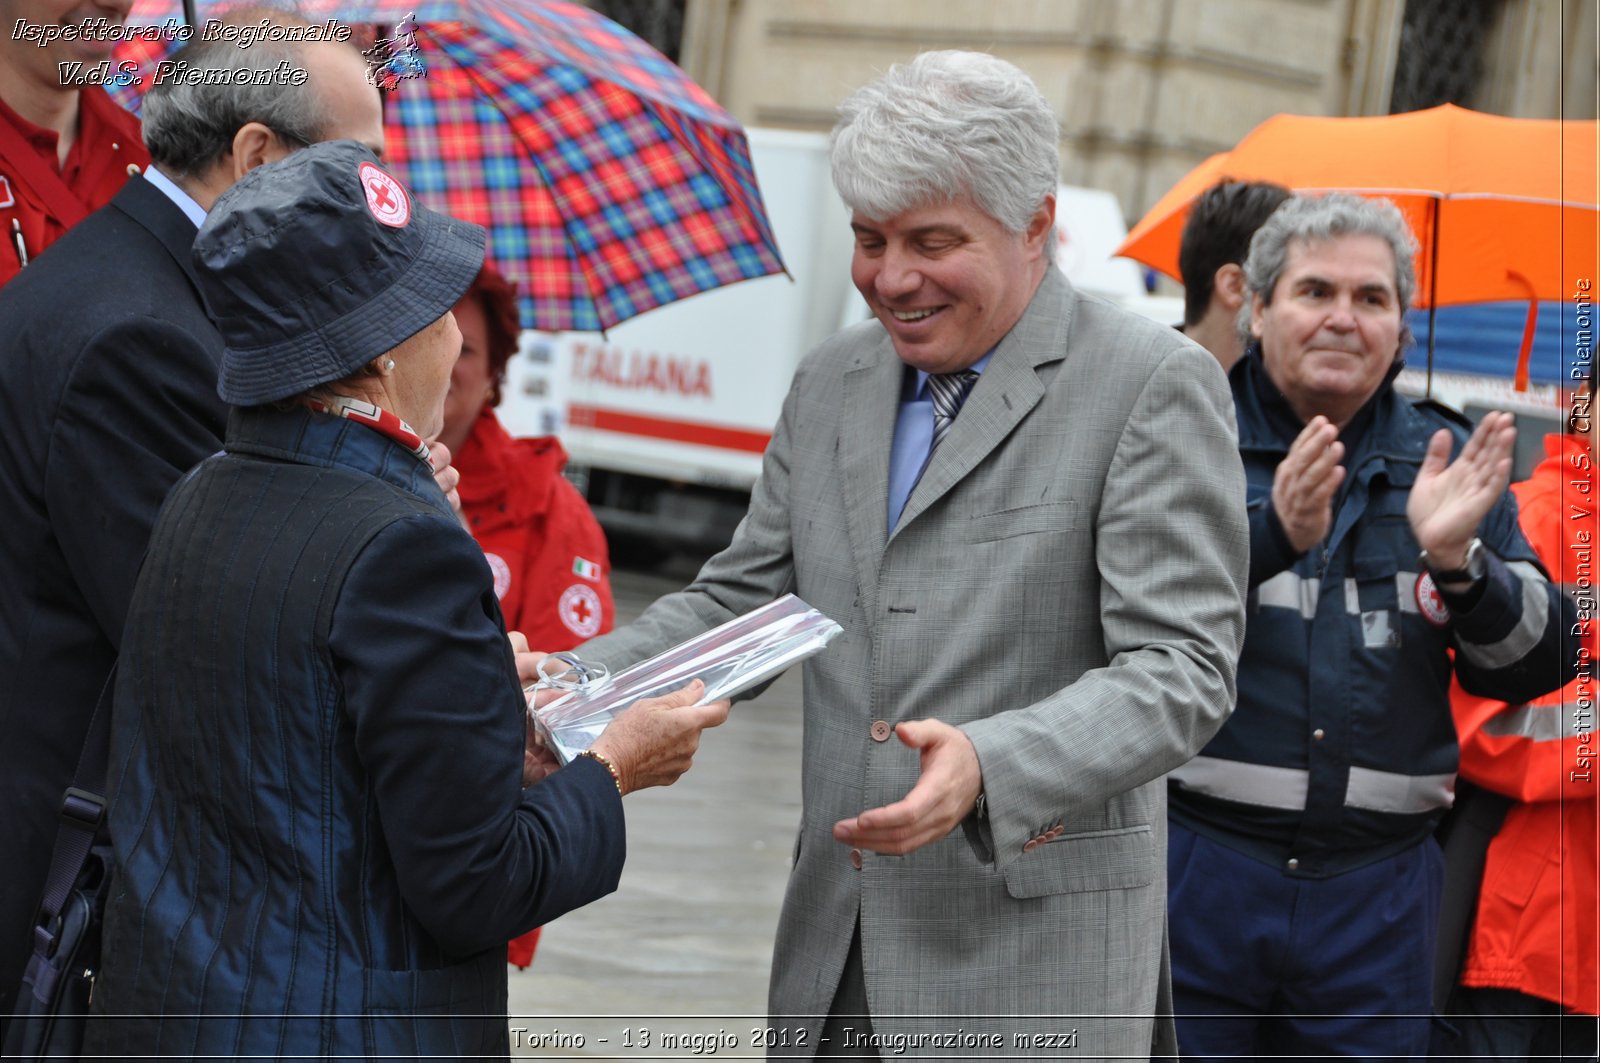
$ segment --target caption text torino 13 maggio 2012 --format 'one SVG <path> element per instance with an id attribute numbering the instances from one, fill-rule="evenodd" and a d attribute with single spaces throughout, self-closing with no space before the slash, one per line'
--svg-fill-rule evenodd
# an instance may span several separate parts
<path id="1" fill-rule="evenodd" d="M 553 1028 L 545 1030 L 513 1025 L 510 1029 L 513 1050 L 606 1048 L 624 1058 L 669 1058 L 673 1052 L 692 1057 L 746 1052 L 761 1053 L 774 1048 L 805 1048 L 809 1031 L 757 1026 L 743 1029 L 679 1030 L 629 1026 L 613 1031 L 614 1036 L 599 1036 L 597 1031 Z M 1078 1049 L 1078 1029 L 1069 1028 L 1057 1033 L 1016 1033 L 1008 1038 L 1001 1034 L 972 1032 L 959 1027 L 948 1031 L 923 1031 L 907 1034 L 865 1033 L 846 1027 L 841 1047 L 845 1049 L 872 1049 L 881 1054 L 900 1055 L 912 1050 L 949 1053 L 948 1058 L 958 1058 L 963 1051 L 1009 1049 L 1048 1054 L 1072 1054 Z"/>

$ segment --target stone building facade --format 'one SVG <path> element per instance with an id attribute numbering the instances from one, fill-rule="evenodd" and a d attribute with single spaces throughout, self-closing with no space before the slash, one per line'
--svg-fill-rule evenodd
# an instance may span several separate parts
<path id="1" fill-rule="evenodd" d="M 1064 128 L 1063 181 L 1115 192 L 1130 222 L 1188 170 L 1211 153 L 1227 150 L 1255 125 L 1273 114 L 1364 115 L 1389 113 L 1399 72 L 1412 100 L 1423 92 L 1480 109 L 1523 117 L 1596 117 L 1596 0 L 686 0 L 678 58 L 684 69 L 746 125 L 827 130 L 839 99 L 895 62 L 932 47 L 988 50 L 1027 69 L 1056 108 Z"/>

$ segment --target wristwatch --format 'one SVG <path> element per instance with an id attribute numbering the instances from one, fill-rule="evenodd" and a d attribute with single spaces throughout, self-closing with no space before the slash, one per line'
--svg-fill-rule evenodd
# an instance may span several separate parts
<path id="1" fill-rule="evenodd" d="M 986 791 L 980 791 L 979 795 L 977 796 L 973 812 L 976 819 L 983 820 L 987 818 L 986 795 Z"/>
<path id="2" fill-rule="evenodd" d="M 1431 565 L 1427 550 L 1420 551 L 1419 561 L 1433 576 L 1436 583 L 1442 585 L 1447 584 L 1468 585 L 1474 583 L 1486 575 L 1488 569 L 1487 552 L 1480 538 L 1475 537 L 1467 546 L 1465 565 L 1457 569 L 1438 569 Z"/>

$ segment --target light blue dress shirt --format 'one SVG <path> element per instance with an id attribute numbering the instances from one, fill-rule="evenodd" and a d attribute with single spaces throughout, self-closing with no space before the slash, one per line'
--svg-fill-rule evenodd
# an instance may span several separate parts
<path id="1" fill-rule="evenodd" d="M 887 528 L 891 531 L 896 527 L 910 494 L 921 475 L 928 460 L 933 433 L 933 405 L 926 386 L 929 374 L 915 369 L 915 381 L 908 394 L 903 386 L 891 449 L 887 517 Z M 993 355 L 992 349 L 969 369 L 981 375 Z"/>
<path id="2" fill-rule="evenodd" d="M 206 213 L 197 202 L 154 165 L 149 165 L 143 172 L 143 178 L 168 197 L 195 225 L 197 229 L 204 224 Z"/>

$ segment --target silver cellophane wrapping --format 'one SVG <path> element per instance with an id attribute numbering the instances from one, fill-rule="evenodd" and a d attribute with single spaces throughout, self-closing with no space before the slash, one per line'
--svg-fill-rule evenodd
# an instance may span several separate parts
<path id="1" fill-rule="evenodd" d="M 760 684 L 797 662 L 818 653 L 843 629 L 791 593 L 622 671 L 573 690 L 534 712 L 535 726 L 563 764 L 590 747 L 616 715 L 640 699 L 659 696 L 678 690 L 697 677 L 706 684 L 701 703 L 727 698 Z"/>

